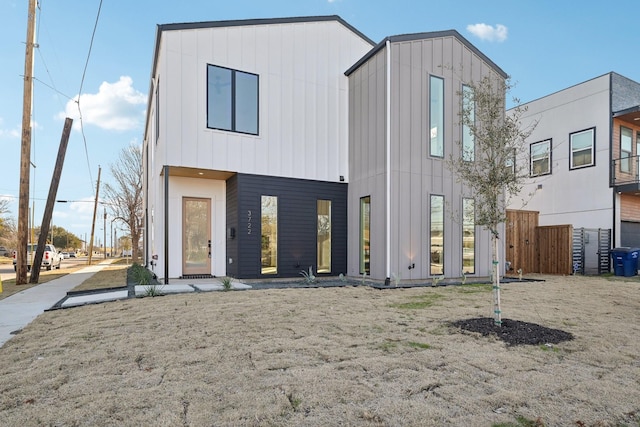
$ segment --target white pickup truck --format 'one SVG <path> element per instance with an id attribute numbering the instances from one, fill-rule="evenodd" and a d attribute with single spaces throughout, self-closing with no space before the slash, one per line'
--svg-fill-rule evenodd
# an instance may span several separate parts
<path id="1" fill-rule="evenodd" d="M 52 244 L 46 244 L 41 266 L 47 270 L 51 270 L 53 268 L 60 269 L 62 260 L 62 256 Z M 30 270 L 32 261 L 35 257 L 35 252 L 37 248 L 37 244 L 28 244 L 26 256 L 27 256 L 27 269 Z M 13 261 L 14 271 L 16 270 L 17 254 L 16 250 L 13 253 Z"/>

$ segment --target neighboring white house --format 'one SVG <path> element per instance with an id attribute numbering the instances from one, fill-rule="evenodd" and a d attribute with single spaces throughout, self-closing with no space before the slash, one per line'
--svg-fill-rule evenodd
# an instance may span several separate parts
<path id="1" fill-rule="evenodd" d="M 377 45 L 337 16 L 226 21 L 160 25 L 157 30 L 143 151 L 145 173 L 145 258 L 158 277 L 168 283 L 170 278 L 225 275 L 240 278 L 298 277 L 310 267 L 318 275 L 366 275 L 380 280 L 393 276 L 418 280 L 436 276 L 460 277 L 463 272 L 487 277 L 491 271 L 489 234 L 475 225 L 472 216 L 453 218 L 450 212 L 459 212 L 474 199 L 445 167 L 445 159 L 457 150 L 455 142 L 464 136 L 457 117 L 464 83 L 488 75 L 504 80 L 506 74 L 455 31 L 389 37 Z"/>
<path id="2" fill-rule="evenodd" d="M 612 246 L 640 246 L 640 188 L 638 178 L 638 155 L 640 151 L 640 84 L 616 73 L 611 72 L 524 104 L 528 111 L 523 117 L 525 126 L 537 119 L 539 124 L 528 140 L 528 149 L 519 158 L 529 170 L 530 178 L 523 189 L 521 198 L 514 201 L 510 209 L 521 209 L 523 199 L 526 203 L 525 209 L 539 212 L 539 225 L 544 226 L 567 224 L 586 230 L 586 249 L 604 261 L 609 258 L 608 249 Z M 611 241 L 597 245 L 598 231 L 607 231 Z"/>

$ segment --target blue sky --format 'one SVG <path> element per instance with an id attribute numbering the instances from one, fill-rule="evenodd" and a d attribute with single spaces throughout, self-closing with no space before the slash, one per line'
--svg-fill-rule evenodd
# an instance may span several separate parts
<path id="1" fill-rule="evenodd" d="M 53 222 L 83 238 L 90 233 L 95 183 L 101 164 L 103 181 L 110 182 L 109 166 L 115 162 L 120 150 L 130 144 L 141 144 L 156 25 L 169 23 L 297 16 L 338 15 L 376 42 L 390 35 L 454 29 L 459 32 L 509 74 L 517 85 L 511 94 L 526 102 L 612 71 L 640 82 L 640 58 L 637 53 L 638 25 L 634 13 L 638 0 L 622 0 L 612 4 L 597 0 L 570 1 L 542 0 L 380 1 L 372 0 L 237 0 L 230 2 L 206 0 L 185 0 L 178 2 L 103 0 L 89 60 L 82 80 L 101 0 L 40 0 L 37 16 L 37 49 L 35 54 L 32 161 L 36 166 L 31 175 L 30 206 L 35 204 L 35 224 L 40 225 L 59 144 L 65 115 L 75 119 L 57 198 L 75 202 L 55 205 Z M 0 197 L 11 200 L 11 215 L 17 218 L 24 63 L 28 0 L 0 0 L 0 177 Z M 76 99 L 80 92 L 84 137 L 79 127 Z M 95 233 L 102 235 L 102 224 L 100 220 Z"/>

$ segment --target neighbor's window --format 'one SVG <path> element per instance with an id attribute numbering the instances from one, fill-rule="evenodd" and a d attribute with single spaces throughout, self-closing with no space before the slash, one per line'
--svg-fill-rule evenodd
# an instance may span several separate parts
<path id="1" fill-rule="evenodd" d="M 474 136 L 471 130 L 471 127 L 466 124 L 463 124 L 462 129 L 462 158 L 466 161 L 473 161 L 475 156 L 475 145 Z M 471 122 L 475 123 L 475 104 L 473 94 L 473 89 L 469 86 L 463 85 L 462 89 L 463 105 L 462 104 L 463 111 L 468 112 L 468 117 Z"/>
<path id="2" fill-rule="evenodd" d="M 226 68 L 212 65 L 208 65 L 207 72 L 207 127 L 217 129 L 256 135 L 258 134 L 258 75 Z"/>
<path id="3" fill-rule="evenodd" d="M 627 128 L 621 126 L 620 131 L 620 171 L 623 172 L 630 173 L 631 171 L 632 142 L 632 129 Z"/>
<path id="4" fill-rule="evenodd" d="M 365 273 L 370 274 L 370 196 L 360 198 L 360 271 L 360 275 Z"/>
<path id="5" fill-rule="evenodd" d="M 551 140 L 547 140 L 535 143 L 530 145 L 530 175 L 533 177 L 552 173 L 551 172 Z"/>
<path id="6" fill-rule="evenodd" d="M 573 169 L 595 165 L 595 128 L 592 128 L 570 134 L 570 169 Z"/>
<path id="7" fill-rule="evenodd" d="M 462 237 L 462 246 L 463 252 L 462 256 L 463 264 L 462 271 L 466 274 L 475 274 L 475 210 L 474 199 L 468 198 L 463 198 L 462 227 L 463 234 Z"/>
<path id="8" fill-rule="evenodd" d="M 444 273 L 444 196 L 436 195 L 431 195 L 430 200 L 430 275 L 440 275 Z"/>
<path id="9" fill-rule="evenodd" d="M 278 198 L 275 196 L 261 196 L 261 274 L 277 274 L 277 270 L 278 216 Z"/>
<path id="10" fill-rule="evenodd" d="M 436 157 L 444 157 L 444 79 L 434 76 L 430 76 L 430 133 L 430 155 Z"/>
<path id="11" fill-rule="evenodd" d="M 331 273 L 331 238 L 332 234 L 331 213 L 331 200 L 317 200 L 317 273 Z"/>

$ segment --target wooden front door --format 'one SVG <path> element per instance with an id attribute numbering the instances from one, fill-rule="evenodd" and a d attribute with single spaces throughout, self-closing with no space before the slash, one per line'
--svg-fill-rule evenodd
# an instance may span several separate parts
<path id="1" fill-rule="evenodd" d="M 183 265 L 183 275 L 206 275 L 211 274 L 211 199 L 197 198 L 183 198 L 183 249 L 182 253 Z"/>

